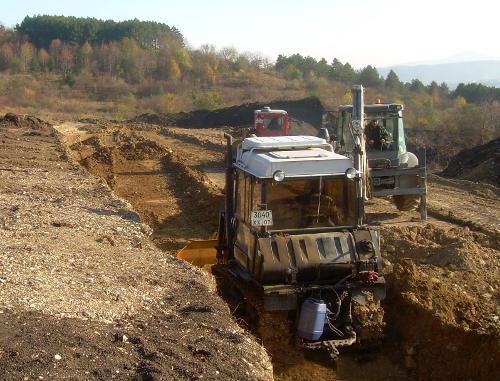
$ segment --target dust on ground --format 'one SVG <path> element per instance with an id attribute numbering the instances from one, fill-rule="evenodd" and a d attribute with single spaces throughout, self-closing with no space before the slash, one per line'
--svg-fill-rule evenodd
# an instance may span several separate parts
<path id="1" fill-rule="evenodd" d="M 370 222 L 382 229 L 384 253 L 389 283 L 389 296 L 385 304 L 387 325 L 386 342 L 369 361 L 355 353 L 345 352 L 334 371 L 330 362 L 319 354 L 296 351 L 292 348 L 269 349 L 273 359 L 275 379 L 282 380 L 404 380 L 434 379 L 485 380 L 498 378 L 499 328 L 499 272 L 498 250 L 500 211 L 497 187 L 429 176 L 429 222 L 420 222 L 416 212 L 399 213 L 389 200 L 372 201 L 367 207 Z M 192 239 L 207 238 L 215 234 L 218 212 L 222 205 L 223 169 L 223 129 L 205 128 L 201 129 L 149 124 L 143 121 L 113 123 L 96 121 L 90 124 L 81 123 L 64 135 L 73 157 L 108 182 L 117 194 L 131 202 L 142 218 L 154 227 L 153 240 L 164 249 L 172 253 Z M 136 154 L 130 154 L 130 144 L 137 148 Z M 64 130 L 64 124 L 57 129 Z"/>
<path id="2" fill-rule="evenodd" d="M 0 120 L 0 374 L 1 380 L 60 379 L 89 380 L 232 379 L 267 380 L 272 378 L 272 366 L 264 349 L 232 319 L 228 306 L 215 294 L 215 283 L 209 275 L 174 258 L 170 253 L 159 250 L 150 240 L 151 229 L 140 221 L 140 217 L 126 201 L 117 197 L 103 180 L 90 174 L 78 164 L 68 160 L 65 148 L 60 144 L 59 135 L 49 124 L 32 117 L 10 115 Z M 158 156 L 155 145 L 139 141 L 144 161 Z M 131 156 L 131 149 L 124 148 L 124 157 Z"/>

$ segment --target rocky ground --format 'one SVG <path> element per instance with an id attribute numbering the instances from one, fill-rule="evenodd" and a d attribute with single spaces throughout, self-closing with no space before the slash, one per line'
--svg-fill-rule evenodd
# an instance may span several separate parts
<path id="1" fill-rule="evenodd" d="M 228 307 L 211 292 L 212 278 L 172 258 L 191 239 L 207 239 L 216 232 L 217 214 L 223 203 L 223 132 L 232 129 L 180 127 L 143 117 L 131 122 L 96 120 L 56 123 L 63 146 L 58 145 L 56 137 L 39 135 L 31 128 L 0 127 L 2 135 L 0 201 L 2 246 L 0 268 L 1 331 L 0 338 L 0 370 L 5 365 L 11 375 L 6 379 L 17 379 L 28 370 L 27 377 L 90 379 L 186 379 L 218 377 L 223 379 L 270 378 L 271 372 L 265 351 L 232 321 Z M 368 358 L 346 350 L 334 370 L 330 361 L 320 354 L 299 352 L 292 348 L 267 348 L 274 366 L 275 380 L 488 380 L 499 378 L 500 344 L 499 308 L 500 288 L 499 237 L 500 205 L 497 187 L 435 176 L 429 178 L 429 220 L 421 223 L 416 212 L 399 213 L 389 200 L 376 200 L 367 205 L 369 222 L 381 229 L 389 298 L 384 302 L 387 326 L 385 343 Z M 55 134 L 47 125 L 47 135 Z M 95 178 L 80 168 L 85 167 Z"/>
<path id="2" fill-rule="evenodd" d="M 65 148 L 59 143 L 59 134 L 49 125 L 35 118 L 10 116 L 0 121 L 0 380 L 61 379 L 84 380 L 137 380 L 198 379 L 267 380 L 272 378 L 272 366 L 265 350 L 233 320 L 227 306 L 216 294 L 212 277 L 157 248 L 150 239 L 151 228 L 143 223 L 128 202 L 118 198 L 101 178 L 92 175 L 77 163 L 68 160 Z"/>
<path id="3" fill-rule="evenodd" d="M 330 363 L 319 355 L 299 353 L 290 348 L 284 357 L 282 348 L 267 347 L 273 359 L 275 379 L 284 380 L 335 379 L 342 380 L 461 379 L 484 380 L 496 378 L 499 374 L 496 364 L 499 359 L 499 267 L 498 252 L 500 209 L 497 187 L 458 180 L 446 179 L 433 175 L 429 179 L 429 221 L 424 223 L 418 220 L 418 213 L 399 213 L 388 200 L 373 201 L 368 206 L 370 222 L 382 229 L 384 254 L 390 287 L 386 303 L 387 341 L 374 360 L 359 362 L 355 354 L 344 354 L 334 371 Z M 73 158 L 107 181 L 120 196 L 130 201 L 144 220 L 154 227 L 153 240 L 163 249 L 173 253 L 192 238 L 209 238 L 216 230 L 215 217 L 222 204 L 223 170 L 223 140 L 221 128 L 185 128 L 143 122 L 115 123 L 98 121 L 91 123 L 67 123 L 57 127 L 62 132 Z M 152 141 L 156 152 L 151 156 Z M 135 147 L 135 153 L 131 155 L 130 146 Z M 100 152 L 111 152 L 103 156 Z M 460 365 L 448 366 L 452 362 Z"/>

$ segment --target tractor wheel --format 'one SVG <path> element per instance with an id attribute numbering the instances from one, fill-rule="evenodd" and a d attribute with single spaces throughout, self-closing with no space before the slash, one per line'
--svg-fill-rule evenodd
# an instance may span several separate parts
<path id="1" fill-rule="evenodd" d="M 416 209 L 419 205 L 419 200 L 420 196 L 416 195 L 394 195 L 393 197 L 393 201 L 399 211 L 411 211 Z"/>

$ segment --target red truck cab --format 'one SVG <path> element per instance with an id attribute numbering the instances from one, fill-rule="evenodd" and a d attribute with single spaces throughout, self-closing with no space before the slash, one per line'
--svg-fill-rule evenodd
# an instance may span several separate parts
<path id="1" fill-rule="evenodd" d="M 273 110 L 268 107 L 264 107 L 263 109 L 254 111 L 254 127 L 252 133 L 260 137 L 285 136 L 289 135 L 290 126 L 287 112 L 283 110 Z"/>

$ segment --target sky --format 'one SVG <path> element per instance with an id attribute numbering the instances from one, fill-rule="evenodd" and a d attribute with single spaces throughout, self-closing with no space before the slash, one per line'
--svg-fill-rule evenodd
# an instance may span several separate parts
<path id="1" fill-rule="evenodd" d="M 205 43 L 213 44 L 218 48 L 230 46 L 239 50 L 260 53 L 274 61 L 279 54 L 289 55 L 298 53 L 319 59 L 323 57 L 330 63 L 335 57 L 358 68 L 370 64 L 379 67 L 410 63 L 441 62 L 452 56 L 464 58 L 500 59 L 498 16 L 500 12 L 500 1 L 496 0 L 398 0 L 266 0 L 243 1 L 231 0 L 183 0 L 179 1 L 157 0 L 86 0 L 82 1 L 42 0 L 0 0 L 0 23 L 12 28 L 27 15 L 43 14 L 88 17 L 119 20 L 136 19 L 163 22 L 180 30 L 190 46 L 196 48 Z"/>

